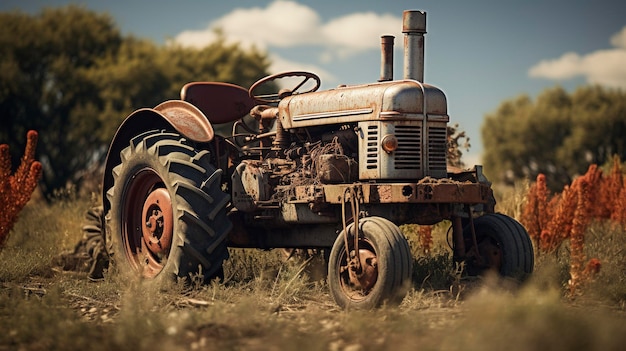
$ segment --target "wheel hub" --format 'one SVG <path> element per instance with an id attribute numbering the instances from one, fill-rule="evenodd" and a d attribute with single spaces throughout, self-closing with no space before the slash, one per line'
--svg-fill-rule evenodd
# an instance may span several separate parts
<path id="1" fill-rule="evenodd" d="M 171 199 L 168 192 L 165 188 L 157 188 L 149 194 L 144 203 L 142 213 L 143 222 L 142 225 L 142 236 L 147 247 L 153 254 L 166 254 L 170 251 L 173 235 L 173 213 Z"/>
<path id="2" fill-rule="evenodd" d="M 364 291 L 369 291 L 376 283 L 378 275 L 378 264 L 376 254 L 370 250 L 364 249 L 359 249 L 359 254 L 357 258 L 354 251 L 351 252 L 351 256 L 353 256 L 349 263 L 349 274 L 350 282 Z M 357 260 L 360 262 L 360 268 Z"/>

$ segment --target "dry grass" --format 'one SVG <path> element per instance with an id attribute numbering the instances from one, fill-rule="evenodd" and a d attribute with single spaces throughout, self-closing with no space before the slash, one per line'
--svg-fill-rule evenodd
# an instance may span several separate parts
<path id="1" fill-rule="evenodd" d="M 92 201 L 66 194 L 51 205 L 30 205 L 25 208 L 0 258 L 0 329 L 0 350 L 220 350 L 224 349 L 279 350 L 291 349 L 306 350 L 434 350 L 477 349 L 488 350 L 571 349 L 606 350 L 621 349 L 626 340 L 625 306 L 626 296 L 625 256 L 621 248 L 626 247 L 626 233 L 605 223 L 592 223 L 588 228 L 585 247 L 587 257 L 597 257 L 603 262 L 602 271 L 573 300 L 565 297 L 569 269 L 567 246 L 538 259 L 535 275 L 522 288 L 512 288 L 490 279 L 467 280 L 453 264 L 446 241 L 446 223 L 432 227 L 432 246 L 427 253 L 420 247 L 419 228 L 403 228 L 409 239 L 415 259 L 413 287 L 400 307 L 358 312 L 339 310 L 332 301 L 323 280 L 318 280 L 320 263 L 289 260 L 279 251 L 233 250 L 225 266 L 225 282 L 201 286 L 178 284 L 159 289 L 139 281 L 123 281 L 119 276 L 107 276 L 104 282 L 90 283 L 84 274 L 60 273 L 52 270 L 50 262 L 62 250 L 71 248 L 81 236 L 80 227 L 85 210 Z M 519 207 L 516 202 L 499 199 L 500 210 L 516 212 Z"/>

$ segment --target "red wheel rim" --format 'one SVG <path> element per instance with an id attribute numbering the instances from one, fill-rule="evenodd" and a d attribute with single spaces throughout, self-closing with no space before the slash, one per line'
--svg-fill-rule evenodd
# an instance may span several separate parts
<path id="1" fill-rule="evenodd" d="M 163 188 L 157 188 L 149 194 L 143 206 L 142 216 L 143 220 L 142 231 L 143 239 L 150 251 L 155 254 L 168 254 L 171 245 L 173 234 L 173 216 L 171 200 L 167 189 Z"/>
<path id="2" fill-rule="evenodd" d="M 170 251 L 173 234 L 173 209 L 170 196 L 162 180 L 154 170 L 147 168 L 137 172 L 127 186 L 123 201 L 122 224 L 122 237 L 125 253 L 133 269 L 141 273 L 144 277 L 153 278 L 162 271 Z"/>
<path id="3" fill-rule="evenodd" d="M 339 263 L 339 279 L 341 288 L 346 296 L 355 301 L 360 301 L 365 299 L 377 283 L 378 275 L 378 260 L 373 246 L 369 240 L 366 239 L 359 242 L 359 246 L 360 270 L 355 269 L 355 257 L 351 262 L 344 247 L 340 255 L 341 259 Z"/>

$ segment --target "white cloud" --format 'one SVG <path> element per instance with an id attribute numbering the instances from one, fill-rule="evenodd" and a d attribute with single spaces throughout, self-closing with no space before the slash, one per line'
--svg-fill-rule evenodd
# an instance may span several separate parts
<path id="1" fill-rule="evenodd" d="M 335 52 L 335 56 L 342 58 L 349 56 L 358 51 L 380 48 L 380 35 L 393 35 L 402 40 L 401 25 L 402 19 L 388 14 L 379 15 L 372 12 L 366 13 L 356 13 L 333 19 L 327 23 L 320 29 L 325 39 L 328 46 L 330 46 L 322 55 L 327 62 L 332 56 L 331 50 Z"/>
<path id="2" fill-rule="evenodd" d="M 610 40 L 611 43 L 614 47 L 619 48 L 626 49 L 626 25 L 621 31 L 613 35 Z"/>
<path id="3" fill-rule="evenodd" d="M 237 42 L 246 47 L 255 46 L 260 49 L 271 51 L 271 47 L 280 48 L 313 46 L 321 49 L 318 59 L 322 62 L 327 62 L 337 58 L 344 58 L 364 50 L 379 48 L 379 37 L 383 34 L 401 35 L 400 30 L 401 18 L 386 14 L 380 15 L 373 13 L 355 13 L 335 18 L 323 23 L 318 13 L 310 7 L 292 1 L 276 0 L 264 8 L 239 8 L 212 22 L 205 29 L 184 31 L 176 36 L 173 41 L 183 46 L 202 47 L 214 41 L 216 37 L 215 30 L 220 28 L 228 42 Z"/>
<path id="4" fill-rule="evenodd" d="M 379 39 L 381 34 L 392 34 L 388 32 L 399 32 L 401 20 L 391 15 L 378 15 L 372 12 L 365 13 L 355 13 L 334 19 L 325 24 L 321 30 L 332 44 L 350 47 L 369 49 L 369 48 L 378 48 L 380 40 Z"/>
<path id="5" fill-rule="evenodd" d="M 582 59 L 578 54 L 571 52 L 563 54 L 559 59 L 543 60 L 534 66 L 530 68 L 529 73 L 530 77 L 542 78 L 546 78 L 555 80 L 568 79 L 582 74 Z"/>
<path id="6" fill-rule="evenodd" d="M 626 88 L 626 26 L 622 30 L 611 37 L 610 42 L 616 48 L 597 51 L 584 55 L 569 52 L 556 59 L 543 60 L 529 69 L 528 73 L 530 77 L 539 78 L 545 78 L 555 80 L 564 80 L 580 76 L 585 77 L 588 83 L 604 85 L 609 87 L 622 88 Z"/>
<path id="7" fill-rule="evenodd" d="M 205 29 L 184 31 L 174 38 L 175 42 L 184 46 L 203 47 L 214 41 L 216 37 L 215 30 L 220 29 L 229 42 L 238 42 L 247 47 L 254 45 L 258 48 L 265 49 L 269 46 L 286 47 L 299 44 L 303 38 L 311 41 L 310 31 L 319 27 L 319 16 L 309 7 L 288 1 L 275 1 L 266 8 L 253 7 L 245 9 L 239 8 L 212 22 Z M 313 34 L 313 38 L 318 36 Z"/>

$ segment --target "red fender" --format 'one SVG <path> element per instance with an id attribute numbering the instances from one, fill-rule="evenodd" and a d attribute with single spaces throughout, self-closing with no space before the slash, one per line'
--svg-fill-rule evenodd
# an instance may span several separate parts
<path id="1" fill-rule="evenodd" d="M 105 213 L 110 207 L 105 193 L 113 184 L 112 169 L 121 162 L 120 152 L 129 145 L 131 139 L 145 131 L 154 130 L 175 130 L 188 139 L 198 142 L 210 142 L 215 135 L 211 124 L 203 113 L 195 106 L 187 102 L 179 100 L 171 100 L 162 103 L 154 108 L 143 108 L 135 111 L 126 118 L 119 127 L 109 147 L 106 160 L 102 188 L 102 196 Z"/>
<path id="2" fill-rule="evenodd" d="M 164 118 L 180 133 L 189 139 L 200 142 L 208 142 L 212 140 L 214 136 L 213 128 L 204 113 L 195 106 L 187 102 L 179 100 L 170 100 L 157 105 L 153 110 L 157 112 Z"/>

